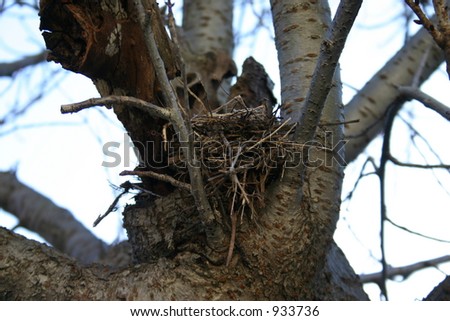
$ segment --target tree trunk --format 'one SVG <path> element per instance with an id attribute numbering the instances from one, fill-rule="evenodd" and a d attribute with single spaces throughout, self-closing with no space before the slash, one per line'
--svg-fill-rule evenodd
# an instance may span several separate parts
<path id="1" fill-rule="evenodd" d="M 277 174 L 262 180 L 260 206 L 253 208 L 240 191 L 241 200 L 234 202 L 243 174 L 231 170 L 239 155 L 231 156 L 223 184 L 232 182 L 236 189 L 229 194 L 220 186 L 205 183 L 214 221 L 206 221 L 192 188 L 193 182 L 183 176 L 176 185 L 179 173 L 166 165 L 173 161 L 166 144 L 171 140 L 179 144 L 176 125 L 149 113 L 133 104 L 115 103 L 110 106 L 124 126 L 139 151 L 139 173 L 152 172 L 152 176 L 140 174 L 142 192 L 136 198 L 136 204 L 127 206 L 124 211 L 124 220 L 133 254 L 134 265 L 126 268 L 107 268 L 103 265 L 83 266 L 53 249 L 0 229 L 0 245 L 5 251 L 1 261 L 0 292 L 2 299 L 213 300 L 367 300 L 359 280 L 332 238 L 339 214 L 345 151 L 336 148 L 343 139 L 343 115 L 340 76 L 337 70 L 324 106 L 317 110 L 319 123 L 305 124 L 316 129 L 310 136 L 297 135 L 290 143 L 301 147 Z M 267 76 L 261 66 L 249 58 L 230 98 L 219 93 L 229 77 L 235 75 L 236 68 L 231 58 L 233 47 L 232 24 L 233 1 L 185 1 L 183 30 L 172 28 L 171 38 L 167 34 L 155 0 L 135 0 L 67 1 L 41 0 L 41 24 L 51 60 L 61 63 L 63 67 L 91 78 L 102 96 L 130 96 L 165 110 L 174 108 L 167 99 L 163 79 L 157 76 L 159 58 L 150 55 L 147 28 L 151 28 L 167 76 L 178 95 L 175 105 L 179 106 L 183 120 L 212 117 L 215 107 L 232 114 L 237 108 L 248 112 L 238 120 L 241 125 L 259 109 L 256 102 L 273 101 Z M 327 1 L 271 0 L 281 78 L 281 120 L 290 126 L 305 120 L 305 106 L 308 95 L 326 30 L 330 28 L 331 18 Z M 0 190 L 0 201 L 17 213 L 21 211 L 2 198 L 21 183 L 16 182 L 6 191 Z M 250 78 L 263 87 L 261 93 L 247 84 Z M 204 181 L 214 181 L 206 169 L 202 168 Z M 240 126 L 233 137 L 244 138 L 244 129 Z M 224 145 L 231 145 L 222 127 Z M 206 137 L 216 129 L 212 125 Z M 233 206 L 241 201 L 239 211 Z M 232 98 L 225 107 L 220 105 Z"/>

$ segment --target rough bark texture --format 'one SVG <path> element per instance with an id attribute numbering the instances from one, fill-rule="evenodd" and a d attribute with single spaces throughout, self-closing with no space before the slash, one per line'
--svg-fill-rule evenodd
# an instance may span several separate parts
<path id="1" fill-rule="evenodd" d="M 122 269 L 113 269 L 98 265 L 83 267 L 48 247 L 27 240 L 0 228 L 0 296 L 4 299 L 87 299 L 192 300 L 196 299 L 283 300 L 367 300 L 358 278 L 332 239 L 339 211 L 343 166 L 339 161 L 344 151 L 333 148 L 343 136 L 340 73 L 336 72 L 315 136 L 315 144 L 308 149 L 308 163 L 284 171 L 283 176 L 267 189 L 264 207 L 253 220 L 245 217 L 237 225 L 234 251 L 228 266 L 224 265 L 228 247 L 212 247 L 191 195 L 155 180 L 144 180 L 144 187 L 165 197 L 157 198 L 144 193 L 137 197 L 135 205 L 126 207 L 124 221 L 133 250 L 134 266 Z M 41 0 L 42 27 L 51 58 L 59 62 L 67 69 L 85 74 L 93 80 L 102 95 L 129 95 L 161 106 L 160 87 L 144 41 L 144 32 L 137 20 L 136 1 L 61 1 Z M 330 23 L 330 12 L 326 1 L 306 0 L 271 1 L 272 6 L 282 83 L 282 116 L 294 123 L 301 119 L 324 33 Z M 188 84 L 199 99 L 189 99 L 188 103 L 194 112 L 205 113 L 220 102 L 217 91 L 222 80 L 236 72 L 230 57 L 233 46 L 231 29 L 232 1 L 195 1 L 186 2 L 184 24 L 185 32 L 180 34 L 182 55 L 185 59 Z M 139 149 L 142 167 L 156 171 L 160 160 L 165 161 L 161 145 L 164 121 L 151 117 L 146 113 L 117 104 L 112 107 Z M 170 41 L 166 33 L 155 1 L 142 1 L 151 21 L 160 52 L 173 85 L 183 92 L 183 79 L 175 79 L 181 72 Z M 248 104 L 252 105 L 263 99 L 273 100 L 273 96 L 266 93 L 267 79 L 262 67 L 250 61 L 235 88 L 239 94 L 247 93 Z M 232 228 L 227 220 L 216 219 L 224 233 L 231 233 Z M 244 84 L 247 78 L 261 82 L 256 90 Z M 192 85 L 198 77 L 199 88 Z"/>
<path id="2" fill-rule="evenodd" d="M 450 276 L 447 276 L 439 285 L 434 288 L 432 292 L 424 299 L 427 301 L 450 301 Z"/>
<path id="3" fill-rule="evenodd" d="M 116 269 L 106 268 L 102 265 L 94 265 L 87 267 L 82 267 L 75 261 L 47 246 L 25 238 L 0 227 L 0 246 L 2 250 L 0 257 L 0 299 L 5 300 L 283 300 L 279 295 L 275 296 L 270 287 L 263 286 L 259 273 L 253 273 L 240 265 L 230 268 L 214 266 L 197 254 L 187 252 L 172 259 L 160 258 L 156 264 L 142 264 L 126 269 Z M 365 299 L 364 293 L 349 288 L 357 279 L 349 277 L 345 280 L 345 274 L 340 273 L 348 286 L 340 287 L 341 281 L 335 285 L 335 278 L 331 278 L 330 287 L 334 291 L 324 294 L 326 298 L 337 300 L 346 300 Z M 333 274 L 337 271 L 336 266 L 327 270 Z"/>

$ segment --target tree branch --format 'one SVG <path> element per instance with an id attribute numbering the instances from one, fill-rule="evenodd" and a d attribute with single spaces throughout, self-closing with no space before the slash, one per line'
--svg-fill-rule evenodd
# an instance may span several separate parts
<path id="1" fill-rule="evenodd" d="M 408 167 L 422 169 L 450 169 L 450 165 L 442 164 L 420 164 L 406 163 L 402 162 L 392 155 L 389 155 L 389 160 L 396 165 L 404 167 Z"/>
<path id="2" fill-rule="evenodd" d="M 150 171 L 131 171 L 125 170 L 127 171 L 123 171 L 118 175 L 123 176 L 130 175 L 134 175 L 142 177 L 150 177 L 172 184 L 173 186 L 181 188 L 190 192 L 191 190 L 191 185 L 177 180 L 172 177 L 168 175 L 157 173 Z"/>
<path id="3" fill-rule="evenodd" d="M 139 109 L 146 112 L 152 116 L 162 118 L 168 121 L 173 121 L 173 115 L 171 110 L 157 106 L 151 103 L 134 97 L 126 96 L 108 96 L 104 97 L 98 98 L 93 98 L 77 103 L 67 104 L 61 106 L 61 113 L 65 114 L 68 113 L 75 113 L 88 108 L 96 106 L 104 106 L 108 107 L 113 104 L 121 104 Z"/>
<path id="4" fill-rule="evenodd" d="M 423 92 L 419 89 L 414 87 L 408 86 L 400 86 L 399 89 L 400 94 L 413 99 L 420 101 L 424 106 L 429 108 L 433 110 L 439 114 L 446 119 L 450 121 L 450 108 L 432 97 Z"/>
<path id="5" fill-rule="evenodd" d="M 258 279 L 251 275 L 249 270 L 241 266 L 235 267 L 233 274 L 227 269 L 215 268 L 208 264 L 198 264 L 198 255 L 186 253 L 183 257 L 168 260 L 163 258 L 152 264 L 141 264 L 137 266 L 115 271 L 108 269 L 101 265 L 92 265 L 88 267 L 83 267 L 73 260 L 44 244 L 29 240 L 12 232 L 0 227 L 0 300 L 148 300 L 228 300 L 232 299 L 249 300 L 261 299 L 260 288 L 264 286 Z M 221 286 L 217 286 L 217 279 L 221 279 Z"/>
<path id="6" fill-rule="evenodd" d="M 387 62 L 383 68 L 379 70 L 353 98 L 345 107 L 345 113 L 346 119 L 360 119 L 358 123 L 345 126 L 346 132 L 346 137 L 350 138 L 349 142 L 346 146 L 345 162 L 349 163 L 357 157 L 373 138 L 379 134 L 383 127 L 382 120 L 388 107 L 395 103 L 402 104 L 401 95 L 397 88 L 401 86 L 410 86 L 417 75 L 415 71 L 422 63 L 422 56 L 428 55 L 427 63 L 424 66 L 417 85 L 418 86 L 426 80 L 442 62 L 444 58 L 442 52 L 425 29 L 423 27 L 415 36 L 411 38 L 399 52 Z"/>
<path id="7" fill-rule="evenodd" d="M 443 256 L 438 258 L 427 260 L 419 262 L 409 265 L 401 267 L 388 267 L 385 274 L 387 278 L 392 279 L 397 276 L 401 276 L 405 279 L 409 277 L 413 273 L 420 270 L 430 267 L 435 267 L 440 264 L 450 262 L 450 255 L 446 255 L 448 256 Z M 382 276 L 382 272 L 376 272 L 378 273 L 366 274 L 360 275 L 360 279 L 362 283 L 378 283 L 382 282 L 383 277 Z"/>
<path id="8" fill-rule="evenodd" d="M 304 107 L 303 115 L 300 119 L 299 124 L 296 128 L 295 137 L 298 142 L 303 143 L 313 140 L 325 103 L 326 99 L 330 90 L 334 74 L 348 35 L 361 6 L 363 0 L 342 0 L 337 10 L 331 26 L 326 34 L 320 50 L 320 55 L 318 59 Z"/>
<path id="9" fill-rule="evenodd" d="M 6 76 L 11 77 L 16 72 L 20 70 L 29 66 L 38 64 L 47 60 L 47 50 L 43 50 L 43 51 L 34 55 L 27 56 L 19 60 L 13 62 L 5 63 L 0 63 L 0 77 L 4 77 Z"/>
<path id="10" fill-rule="evenodd" d="M 68 255 L 75 258 L 82 263 L 91 263 L 99 260 L 106 250 L 106 244 L 96 237 L 79 222 L 75 219 L 71 213 L 65 209 L 58 207 L 49 199 L 30 188 L 19 182 L 13 173 L 4 172 L 0 172 L 0 207 L 17 217 L 20 225 L 39 234 L 57 249 Z"/>

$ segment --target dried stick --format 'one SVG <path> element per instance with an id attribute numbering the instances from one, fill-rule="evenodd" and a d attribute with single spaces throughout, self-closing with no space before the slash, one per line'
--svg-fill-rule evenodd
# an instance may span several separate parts
<path id="1" fill-rule="evenodd" d="M 119 175 L 121 176 L 134 175 L 142 177 L 149 177 L 162 181 L 169 183 L 175 187 L 178 187 L 184 189 L 188 191 L 191 191 L 191 186 L 190 184 L 179 181 L 168 175 L 157 173 L 150 171 L 132 171 L 124 170 L 126 171 L 122 171 Z"/>
<path id="2" fill-rule="evenodd" d="M 81 102 L 63 105 L 61 107 L 61 113 L 65 114 L 68 113 L 75 113 L 80 111 L 84 109 L 90 108 L 96 106 L 109 106 L 113 104 L 121 104 L 139 109 L 150 114 L 151 116 L 162 118 L 171 122 L 173 118 L 173 113 L 169 110 L 165 108 L 160 107 L 148 102 L 134 97 L 126 96 L 106 96 L 101 98 L 92 98 Z"/>

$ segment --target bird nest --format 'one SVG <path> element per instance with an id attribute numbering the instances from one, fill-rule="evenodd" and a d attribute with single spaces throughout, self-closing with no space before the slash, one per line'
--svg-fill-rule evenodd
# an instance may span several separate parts
<path id="1" fill-rule="evenodd" d="M 295 126 L 286 121 L 282 122 L 273 114 L 268 114 L 265 104 L 254 108 L 245 108 L 235 109 L 228 113 L 212 113 L 192 118 L 191 124 L 194 135 L 194 146 L 195 152 L 201 166 L 207 194 L 210 200 L 220 200 L 220 212 L 227 212 L 231 215 L 248 213 L 252 219 L 260 208 L 264 207 L 264 196 L 265 190 L 269 183 L 277 177 L 282 177 L 286 165 L 294 160 L 301 147 L 289 140 L 289 136 L 293 131 Z M 188 182 L 188 172 L 179 144 L 171 147 L 169 153 L 169 165 L 172 170 L 173 176 L 178 182 Z"/>

